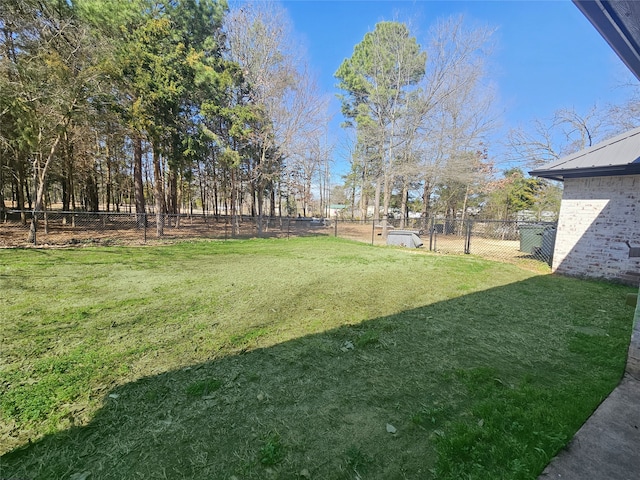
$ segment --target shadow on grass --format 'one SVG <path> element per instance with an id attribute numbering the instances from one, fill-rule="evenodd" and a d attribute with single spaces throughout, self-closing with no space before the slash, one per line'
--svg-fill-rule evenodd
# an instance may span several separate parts
<path id="1" fill-rule="evenodd" d="M 631 329 L 632 309 L 624 306 L 625 287 L 546 276 L 539 277 L 266 347 L 260 345 L 268 340 L 259 332 L 235 338 L 234 352 L 211 352 L 221 358 L 135 381 L 110 391 L 90 423 L 51 435 L 0 457 L 0 478 L 87 479 L 181 478 L 198 479 L 297 478 L 312 479 L 534 478 L 620 380 Z"/>

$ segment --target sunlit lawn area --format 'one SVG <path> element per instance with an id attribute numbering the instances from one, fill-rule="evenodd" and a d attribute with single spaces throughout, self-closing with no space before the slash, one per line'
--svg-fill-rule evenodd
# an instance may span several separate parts
<path id="1" fill-rule="evenodd" d="M 444 256 L 354 243 L 334 238 L 200 242 L 155 247 L 0 250 L 0 478 L 74 479 L 534 479 L 616 384 L 622 375 L 634 309 L 624 304 L 629 287 L 553 276 L 468 256 Z"/>

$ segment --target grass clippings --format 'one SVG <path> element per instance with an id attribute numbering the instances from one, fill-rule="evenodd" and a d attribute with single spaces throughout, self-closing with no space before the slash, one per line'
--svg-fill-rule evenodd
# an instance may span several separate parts
<path id="1" fill-rule="evenodd" d="M 225 479 L 304 478 L 333 479 L 460 479 L 534 479 L 617 383 L 624 366 L 634 310 L 624 302 L 629 287 L 539 274 L 507 265 L 474 258 L 408 254 L 400 249 L 372 247 L 331 238 L 201 242 L 149 248 L 99 248 L 68 250 L 0 250 L 0 327 L 3 333 L 0 376 L 0 478 L 65 479 L 80 475 L 92 479 L 153 478 Z"/>

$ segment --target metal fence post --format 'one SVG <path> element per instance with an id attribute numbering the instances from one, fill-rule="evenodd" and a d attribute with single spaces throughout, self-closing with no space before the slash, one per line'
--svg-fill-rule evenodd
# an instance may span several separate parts
<path id="1" fill-rule="evenodd" d="M 147 237 L 147 214 L 145 211 L 143 214 L 143 228 L 144 242 L 146 245 Z"/>
<path id="2" fill-rule="evenodd" d="M 466 228 L 465 233 L 465 238 L 464 253 L 466 254 L 470 254 L 470 244 L 472 227 L 473 223 L 471 220 L 467 220 L 465 223 Z"/>
<path id="3" fill-rule="evenodd" d="M 338 215 L 336 211 L 335 220 L 334 231 L 334 235 L 337 239 L 338 235 Z"/>
<path id="4" fill-rule="evenodd" d="M 32 215 L 32 222 L 33 242 L 33 246 L 37 245 L 37 220 L 38 222 L 37 216 L 37 212 L 34 211 Z"/>
<path id="5" fill-rule="evenodd" d="M 431 224 L 429 228 L 430 237 L 429 244 L 429 250 L 434 252 L 435 248 L 435 217 L 432 217 L 430 223 Z"/>

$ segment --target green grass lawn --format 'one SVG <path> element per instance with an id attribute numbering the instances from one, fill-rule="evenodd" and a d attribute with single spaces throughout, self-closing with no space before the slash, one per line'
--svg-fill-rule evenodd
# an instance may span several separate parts
<path id="1" fill-rule="evenodd" d="M 617 383 L 623 371 L 634 309 L 624 304 L 629 287 L 542 274 L 468 256 L 440 256 L 359 244 L 332 238 L 184 243 L 161 247 L 0 250 L 0 478 L 79 479 L 534 479 Z"/>

